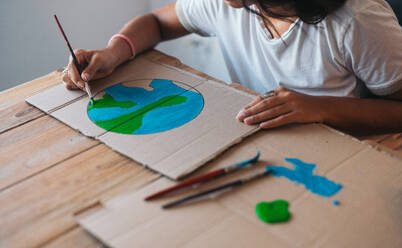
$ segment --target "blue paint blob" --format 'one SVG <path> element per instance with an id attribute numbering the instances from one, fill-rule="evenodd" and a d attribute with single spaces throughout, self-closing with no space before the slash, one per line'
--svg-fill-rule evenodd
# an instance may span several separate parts
<path id="1" fill-rule="evenodd" d="M 333 182 L 322 176 L 316 175 L 313 174 L 313 171 L 316 166 L 315 164 L 306 163 L 298 159 L 294 158 L 287 158 L 284 160 L 294 165 L 294 170 L 289 169 L 285 167 L 275 166 L 268 166 L 267 169 L 270 168 L 271 170 L 271 174 L 277 177 L 284 177 L 294 182 L 304 185 L 306 189 L 310 191 L 315 194 L 325 197 L 330 197 L 337 193 L 342 189 L 342 185 Z"/>
<path id="2" fill-rule="evenodd" d="M 337 206 L 341 203 L 337 200 L 335 200 L 331 203 L 335 206 Z"/>

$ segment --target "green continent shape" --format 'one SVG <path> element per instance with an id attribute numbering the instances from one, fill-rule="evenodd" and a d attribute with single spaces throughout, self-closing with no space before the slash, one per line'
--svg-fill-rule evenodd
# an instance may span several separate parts
<path id="1" fill-rule="evenodd" d="M 118 107 L 124 108 L 128 108 L 132 107 L 136 105 L 136 103 L 129 101 L 120 101 L 122 102 L 117 101 L 110 95 L 106 93 L 105 93 L 102 98 L 98 99 L 94 99 L 92 104 L 89 104 L 88 108 L 88 112 L 89 111 L 96 108 Z"/>
<path id="2" fill-rule="evenodd" d="M 256 205 L 256 214 L 260 220 L 261 220 L 266 223 L 271 223 L 286 222 L 290 219 L 291 215 L 288 209 L 289 205 L 288 201 L 282 200 L 275 200 L 277 201 L 267 202 L 261 202 Z"/>
<path id="3" fill-rule="evenodd" d="M 131 134 L 141 127 L 143 119 L 146 113 L 155 109 L 158 108 L 176 105 L 183 103 L 188 99 L 184 96 L 175 95 L 171 95 L 163 98 L 157 101 L 147 105 L 136 111 L 118 117 L 113 119 L 95 122 L 98 126 L 106 130 L 118 133 L 125 134 Z"/>

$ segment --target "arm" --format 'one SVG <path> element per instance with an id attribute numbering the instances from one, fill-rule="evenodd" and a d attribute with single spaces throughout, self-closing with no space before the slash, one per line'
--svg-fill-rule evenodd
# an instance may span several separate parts
<path id="1" fill-rule="evenodd" d="M 357 132 L 367 131 L 370 132 L 398 132 L 402 131 L 402 90 L 399 91 L 382 99 L 358 99 L 342 98 L 338 99 L 335 97 L 328 98 L 328 111 L 324 120 L 326 124 L 342 129 Z"/>
<path id="2" fill-rule="evenodd" d="M 276 89 L 276 96 L 264 99 L 260 96 L 242 110 L 240 112 L 237 118 L 247 124 L 258 124 L 263 128 L 272 128 L 292 123 L 324 123 L 339 129 L 356 133 L 366 133 L 402 131 L 402 90 L 389 96 L 385 99 L 363 99 L 340 97 L 318 96 L 311 96 L 298 93 L 284 88 Z"/>
<path id="3" fill-rule="evenodd" d="M 189 34 L 179 21 L 175 9 L 175 3 L 172 4 L 147 14 L 135 18 L 123 27 L 120 33 L 125 35 L 133 42 L 137 54 L 153 47 L 162 41 L 177 38 Z M 80 64 L 84 69 L 82 75 L 78 75 L 78 73 L 70 58 L 70 62 L 68 66 L 68 73 L 63 75 L 63 81 L 68 89 L 84 88 L 85 82 L 104 77 L 112 73 L 116 67 L 127 60 L 131 57 L 131 51 L 129 46 L 123 39 L 114 39 L 106 48 L 99 50 L 76 50 L 76 55 Z"/>
<path id="4" fill-rule="evenodd" d="M 135 18 L 123 27 L 120 33 L 126 35 L 132 41 L 135 46 L 137 54 L 149 49 L 158 44 L 159 42 L 177 38 L 190 33 L 181 25 L 175 11 L 175 3 L 171 4 L 147 14 Z M 126 42 L 120 39 L 114 39 L 110 45 L 110 47 L 115 53 L 119 55 L 119 64 L 127 60 L 131 55 L 130 49 Z"/>

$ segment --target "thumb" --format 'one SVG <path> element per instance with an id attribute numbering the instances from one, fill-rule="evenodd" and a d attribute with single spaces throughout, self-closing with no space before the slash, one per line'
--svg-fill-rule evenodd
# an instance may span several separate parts
<path id="1" fill-rule="evenodd" d="M 91 80 L 102 66 L 102 60 L 99 58 L 100 57 L 96 55 L 92 57 L 88 65 L 82 73 L 82 75 L 81 76 L 83 80 L 87 82 Z"/>

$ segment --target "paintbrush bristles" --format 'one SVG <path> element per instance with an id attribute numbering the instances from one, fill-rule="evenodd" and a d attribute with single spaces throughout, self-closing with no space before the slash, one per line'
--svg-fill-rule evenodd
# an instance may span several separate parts
<path id="1" fill-rule="evenodd" d="M 88 83 L 86 81 L 85 85 L 85 89 L 87 93 L 91 100 L 91 104 L 93 101 L 93 96 L 91 90 L 91 89 Z"/>

